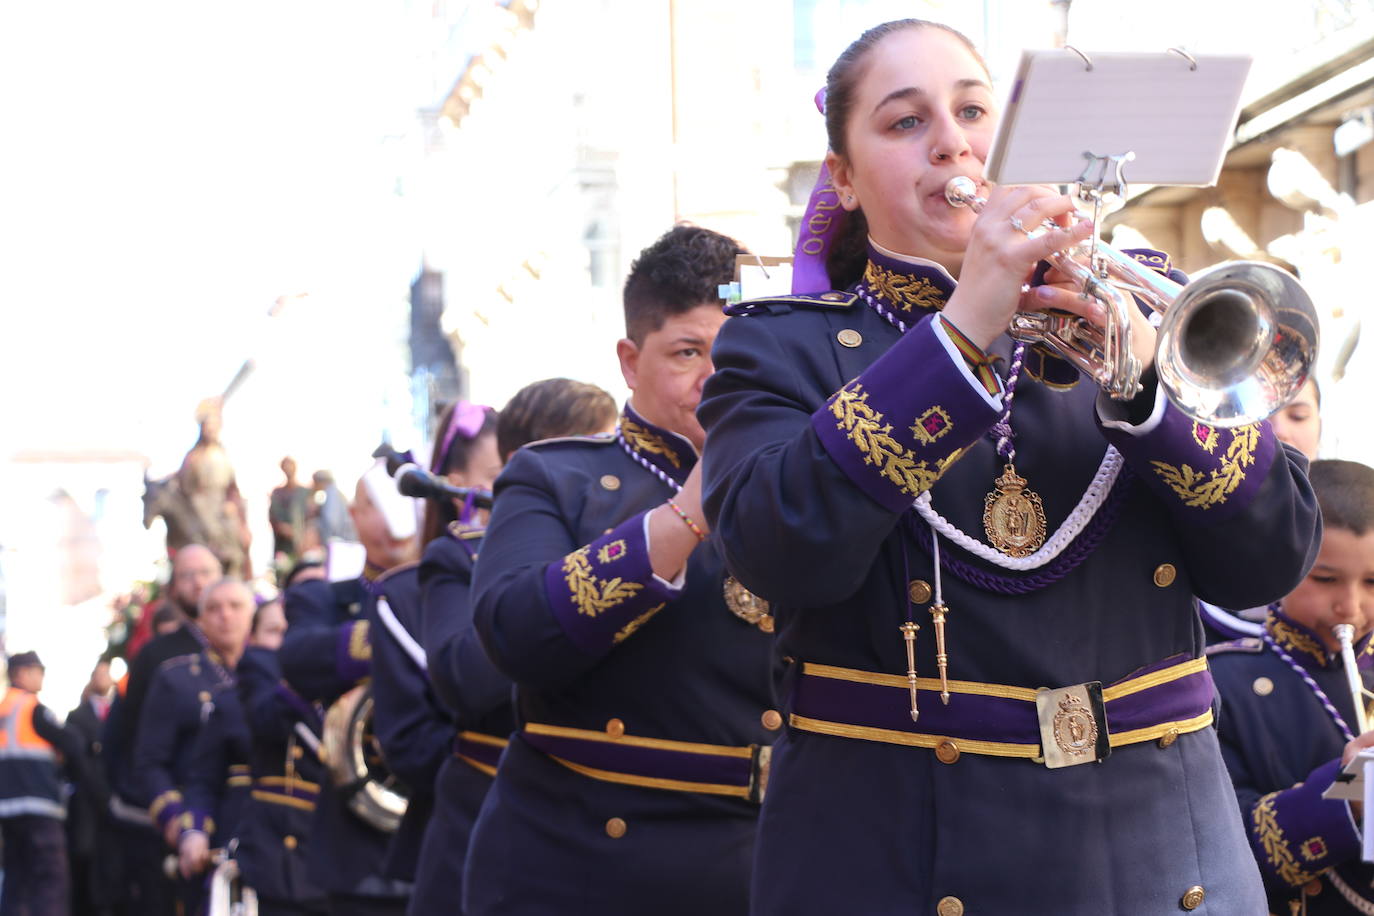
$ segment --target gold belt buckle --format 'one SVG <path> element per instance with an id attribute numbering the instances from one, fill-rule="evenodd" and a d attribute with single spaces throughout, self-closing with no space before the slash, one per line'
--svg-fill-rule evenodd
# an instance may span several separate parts
<path id="1" fill-rule="evenodd" d="M 1090 682 L 1057 689 L 1042 688 L 1035 697 L 1042 742 L 1043 762 L 1047 768 L 1059 768 L 1104 760 L 1111 751 L 1100 682 Z"/>

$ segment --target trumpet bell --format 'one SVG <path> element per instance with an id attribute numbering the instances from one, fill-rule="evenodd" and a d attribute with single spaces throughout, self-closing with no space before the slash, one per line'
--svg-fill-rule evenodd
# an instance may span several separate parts
<path id="1" fill-rule="evenodd" d="M 1155 369 L 1168 397 L 1190 416 L 1220 427 L 1233 427 L 1261 420 L 1290 401 L 1307 381 L 1316 357 L 1319 339 L 1318 317 L 1311 299 L 1293 275 L 1270 264 L 1235 260 L 1198 273 L 1163 314 L 1158 333 Z"/>

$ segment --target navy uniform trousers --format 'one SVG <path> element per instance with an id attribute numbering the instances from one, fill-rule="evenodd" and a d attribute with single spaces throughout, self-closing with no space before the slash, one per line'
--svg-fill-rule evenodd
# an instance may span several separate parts
<path id="1" fill-rule="evenodd" d="M 517 451 L 497 482 L 495 507 L 476 569 L 474 623 L 495 665 L 517 684 L 518 729 L 503 757 L 472 837 L 464 879 L 465 908 L 468 915 L 535 914 L 745 913 L 756 820 L 758 748 L 771 742 L 770 637 L 725 607 L 720 563 L 713 544 L 701 544 L 692 555 L 680 588 L 653 577 L 648 558 L 643 516 L 675 492 L 610 437 L 549 440 Z M 641 420 L 627 406 L 621 425 L 636 456 L 675 480 L 684 480 L 697 459 L 690 442 Z"/>
<path id="2" fill-rule="evenodd" d="M 1273 609 L 1264 627 L 1268 637 L 1244 637 L 1207 648 L 1221 703 L 1218 729 L 1224 758 L 1234 783 L 1237 802 L 1269 895 L 1270 911 L 1287 916 L 1294 901 L 1310 916 L 1361 912 L 1343 895 L 1352 893 L 1366 910 L 1374 904 L 1374 866 L 1361 862 L 1361 833 L 1345 802 L 1320 798 L 1339 772 L 1339 760 L 1348 740 L 1304 675 L 1315 683 L 1353 734 L 1359 732 L 1353 700 L 1340 657 L 1331 655 L 1313 632 Z M 1368 664 L 1368 638 L 1357 648 Z M 1372 680 L 1366 668 L 1361 676 L 1366 685 Z M 1278 654 L 1284 652 L 1297 668 Z"/>
<path id="3" fill-rule="evenodd" d="M 871 253 L 865 291 L 910 327 L 904 334 L 851 291 L 744 303 L 721 330 L 699 414 L 708 432 L 705 473 L 706 508 L 731 573 L 777 608 L 781 653 L 793 660 L 785 682 L 790 726 L 775 747 L 753 876 L 753 914 L 909 913 L 1260 913 L 1265 899 L 1234 808 L 1211 717 L 1211 691 L 1192 594 L 1226 606 L 1254 606 L 1287 592 L 1309 567 L 1318 514 L 1299 457 L 1276 446 L 1267 423 L 1239 431 L 1211 430 L 1187 420 L 1147 390 L 1128 410 L 1106 403 L 1064 363 L 1030 352 L 1012 413 L 1017 471 L 1042 498 L 1049 533 L 1056 531 L 1084 495 L 1111 443 L 1125 457 L 1119 485 L 1069 549 L 1036 571 L 1008 571 L 940 538 L 951 700 L 941 703 L 931 609 L 934 581 L 930 528 L 910 507 L 922 492 L 956 528 L 983 543 L 985 500 L 1005 466 L 988 434 L 1003 405 L 981 385 L 967 353 L 934 316 L 955 282 L 928 261 L 919 267 Z M 1102 763 L 1050 769 L 1042 764 L 1036 689 L 1101 682 L 1107 719 L 1088 724 L 1065 698 L 1071 731 L 1053 733 L 1077 759 L 1093 759 L 1104 735 L 1119 743 Z M 917 623 L 918 722 L 911 719 L 903 624 Z M 1012 343 L 1005 336 L 993 346 L 998 375 L 1006 374 Z"/>

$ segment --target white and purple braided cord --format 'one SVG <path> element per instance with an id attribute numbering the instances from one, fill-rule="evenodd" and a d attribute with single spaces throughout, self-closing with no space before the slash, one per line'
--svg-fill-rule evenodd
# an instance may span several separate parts
<path id="1" fill-rule="evenodd" d="M 1323 690 L 1299 663 L 1273 639 L 1269 633 L 1265 632 L 1262 637 L 1269 647 L 1302 678 L 1331 717 L 1347 741 L 1353 740 L 1355 736 L 1328 696 Z"/>
<path id="2" fill-rule="evenodd" d="M 617 424 L 616 433 L 616 439 L 626 453 L 635 461 L 654 475 L 673 490 L 674 495 L 680 494 L 682 486 L 663 471 L 645 459 L 634 450 L 624 438 L 621 427 Z"/>

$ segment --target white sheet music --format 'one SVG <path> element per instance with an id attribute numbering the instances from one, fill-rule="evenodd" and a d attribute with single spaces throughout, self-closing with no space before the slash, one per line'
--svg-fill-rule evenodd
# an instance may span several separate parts
<path id="1" fill-rule="evenodd" d="M 1252 59 L 1242 55 L 1193 55 L 1197 68 L 1179 53 L 1086 53 L 1092 68 L 1073 50 L 1024 51 L 988 160 L 986 175 L 999 184 L 1059 184 L 1075 182 L 1085 167 L 1085 151 L 1101 156 L 1135 153 L 1123 171 L 1128 181 L 1149 184 L 1208 186 L 1216 181 L 1238 117 L 1240 96 Z"/>

